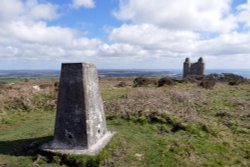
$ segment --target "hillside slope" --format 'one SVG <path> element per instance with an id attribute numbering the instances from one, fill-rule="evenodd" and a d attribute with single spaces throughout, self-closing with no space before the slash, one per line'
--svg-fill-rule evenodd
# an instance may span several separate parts
<path id="1" fill-rule="evenodd" d="M 197 86 L 197 84 L 179 83 L 173 86 L 157 87 L 152 86 L 144 87 L 132 87 L 132 78 L 108 78 L 100 80 L 101 91 L 104 101 L 108 127 L 112 131 L 118 132 L 107 147 L 97 157 L 79 156 L 53 155 L 41 152 L 37 149 L 41 144 L 53 139 L 53 133 L 56 105 L 56 97 L 57 91 L 53 81 L 35 81 L 21 82 L 13 85 L 1 84 L 0 89 L 0 167 L 19 166 L 111 166 L 215 166 L 250 166 L 250 85 L 246 84 L 235 86 L 231 86 L 221 83 L 217 84 L 213 89 L 204 89 Z M 127 83 L 120 87 L 115 86 L 121 81 Z"/>

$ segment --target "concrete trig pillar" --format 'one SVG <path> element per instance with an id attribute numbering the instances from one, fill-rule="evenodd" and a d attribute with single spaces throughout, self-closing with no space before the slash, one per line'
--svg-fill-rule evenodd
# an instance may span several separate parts
<path id="1" fill-rule="evenodd" d="M 60 84 L 58 98 L 56 118 L 55 126 L 54 137 L 53 141 L 49 143 L 42 146 L 42 150 L 54 152 L 74 154 L 80 154 L 95 155 L 109 142 L 113 135 L 114 134 L 107 130 L 105 116 L 104 112 L 102 99 L 100 93 L 96 67 L 92 64 L 80 63 L 66 63 L 62 65 L 60 80 Z"/>

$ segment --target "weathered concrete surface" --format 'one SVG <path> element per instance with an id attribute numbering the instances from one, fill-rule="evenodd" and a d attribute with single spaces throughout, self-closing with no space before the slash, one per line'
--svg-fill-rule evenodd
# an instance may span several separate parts
<path id="1" fill-rule="evenodd" d="M 87 149 L 66 149 L 60 148 L 54 149 L 56 148 L 51 148 L 50 145 L 52 143 L 46 144 L 48 145 L 43 145 L 42 150 L 44 151 L 56 153 L 65 154 L 70 154 L 81 155 L 81 154 L 94 156 L 95 155 L 96 155 L 108 144 L 112 137 L 113 137 L 114 133 L 112 133 L 108 131 L 103 137 L 99 139 L 99 141 L 93 145 L 91 146 Z"/>
<path id="2" fill-rule="evenodd" d="M 54 137 L 53 141 L 49 143 L 42 146 L 42 150 L 48 151 L 65 153 L 74 154 L 83 154 L 94 155 L 98 153 L 109 141 L 112 137 L 112 133 L 107 131 L 105 116 L 104 112 L 102 99 L 100 95 L 97 73 L 96 67 L 92 64 L 80 63 L 67 63 L 62 65 L 60 80 L 60 84 L 58 98 L 57 110 L 55 128 Z"/>

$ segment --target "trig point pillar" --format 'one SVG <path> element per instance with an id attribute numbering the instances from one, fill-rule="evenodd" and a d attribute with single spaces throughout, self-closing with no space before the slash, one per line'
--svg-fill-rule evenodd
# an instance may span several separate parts
<path id="1" fill-rule="evenodd" d="M 107 130 L 105 116 L 104 112 L 102 99 L 100 93 L 96 67 L 94 64 L 80 63 L 64 63 L 61 70 L 60 83 L 57 108 L 54 137 L 53 141 L 49 143 L 42 146 L 42 150 L 47 151 L 72 154 L 80 154 L 95 155 L 109 142 L 113 135 L 114 134 Z"/>

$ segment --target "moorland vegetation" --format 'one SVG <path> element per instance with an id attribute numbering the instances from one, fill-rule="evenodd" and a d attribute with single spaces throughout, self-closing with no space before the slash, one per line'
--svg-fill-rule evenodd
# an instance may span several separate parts
<path id="1" fill-rule="evenodd" d="M 53 138 L 54 123 L 56 107 L 56 100 L 59 83 L 55 80 L 48 80 L 36 81 L 31 79 L 11 83 L 7 81 L 1 81 L 0 86 L 0 167 L 23 166 L 23 167 L 34 166 L 104 166 L 209 166 L 250 166 L 250 85 L 248 80 L 242 77 L 230 74 L 215 74 L 204 77 L 191 76 L 182 81 L 172 79 L 167 77 L 161 78 L 100 78 L 100 87 L 105 109 L 108 128 L 112 131 L 118 132 L 105 149 L 96 157 L 50 154 L 39 151 L 39 146 Z"/>

